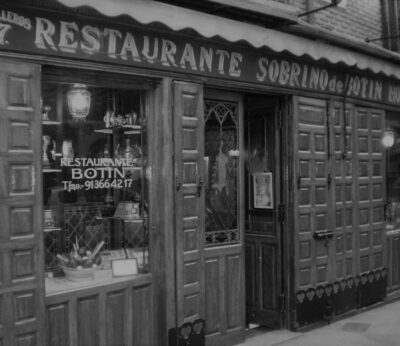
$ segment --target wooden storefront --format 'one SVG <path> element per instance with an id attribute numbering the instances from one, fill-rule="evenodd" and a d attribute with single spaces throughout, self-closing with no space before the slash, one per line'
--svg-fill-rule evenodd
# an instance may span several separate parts
<path id="1" fill-rule="evenodd" d="M 53 8 L 21 6 L 7 2 L 0 7 L 0 169 L 0 213 L 3 221 L 0 234 L 0 346 L 13 345 L 81 346 L 132 345 L 199 345 L 236 344 L 243 340 L 249 322 L 275 328 L 300 328 L 380 301 L 399 287 L 398 236 L 397 225 L 388 228 L 387 150 L 380 144 L 388 123 L 396 123 L 396 107 L 400 102 L 400 83 L 395 79 L 338 64 L 323 62 L 241 42 L 230 44 L 222 39 L 208 39 L 192 32 L 182 33 L 122 17 L 112 18 L 89 9 L 75 9 L 59 5 Z M 103 258 L 94 280 L 71 282 L 64 278 L 56 255 L 73 253 L 77 242 L 91 248 L 105 239 Z M 67 94 L 76 84 L 91 91 L 91 110 L 84 121 L 74 121 L 68 111 Z M 103 265 L 119 254 L 126 256 L 129 251 L 136 263 L 130 275 L 118 276 L 117 269 Z M 99 174 L 111 174 L 103 160 L 112 160 L 118 180 L 95 182 Z M 128 206 L 130 215 L 116 215 L 120 205 Z M 111 109 L 114 113 L 115 129 L 106 116 Z M 113 159 L 131 159 L 131 164 Z"/>

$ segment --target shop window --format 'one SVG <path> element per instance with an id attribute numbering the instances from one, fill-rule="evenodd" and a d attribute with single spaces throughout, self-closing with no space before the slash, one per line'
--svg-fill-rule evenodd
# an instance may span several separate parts
<path id="1" fill-rule="evenodd" d="M 231 102 L 224 102 L 209 100 L 205 100 L 205 147 L 206 179 L 205 183 L 206 189 L 206 213 L 205 222 L 206 246 L 222 245 L 235 243 L 239 241 L 238 220 L 238 127 L 238 104 Z"/>
<path id="2" fill-rule="evenodd" d="M 83 75 L 60 71 L 59 77 L 44 78 L 42 86 L 42 149 L 45 269 L 50 281 L 55 277 L 67 280 L 112 280 L 112 276 L 141 274 L 148 271 L 148 183 L 145 177 L 147 157 L 146 126 L 144 92 L 140 84 L 113 84 L 100 74 L 87 78 Z M 77 83 L 78 75 L 81 84 Z"/>
<path id="3" fill-rule="evenodd" d="M 386 142 L 386 171 L 387 193 L 386 216 L 387 228 L 393 228 L 400 229 L 400 120 L 396 118 L 394 114 L 389 113 L 388 112 L 386 126 L 387 124 L 386 133 L 387 138 L 383 138 L 389 142 Z"/>

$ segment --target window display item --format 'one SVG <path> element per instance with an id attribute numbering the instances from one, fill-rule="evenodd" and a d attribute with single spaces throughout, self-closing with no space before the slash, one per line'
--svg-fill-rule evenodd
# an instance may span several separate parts
<path id="1" fill-rule="evenodd" d="M 91 95 L 84 84 L 74 84 L 74 86 L 68 91 L 67 95 L 68 103 L 68 107 L 69 111 L 72 116 L 73 120 L 78 121 L 84 121 L 89 113 L 91 101 Z"/>
<path id="2" fill-rule="evenodd" d="M 126 259 L 112 260 L 111 263 L 112 269 L 112 273 L 114 277 L 125 276 L 134 275 L 138 274 L 138 267 L 136 258 L 131 258 L 133 259 Z"/>
<path id="3" fill-rule="evenodd" d="M 51 147 L 54 147 L 53 139 L 48 135 L 43 135 L 42 138 L 42 151 L 43 149 L 42 156 L 42 163 L 44 168 L 50 167 L 50 160 L 52 160 L 51 151 Z"/>
<path id="4" fill-rule="evenodd" d="M 94 278 L 94 271 L 97 270 L 101 260 L 99 253 L 100 249 L 104 246 L 104 240 L 97 244 L 93 252 L 85 247 L 79 247 L 77 239 L 76 242 L 72 244 L 74 249 L 67 255 L 57 255 L 60 265 L 63 270 L 65 274 L 67 279 L 74 281 L 89 280 Z"/>
<path id="5" fill-rule="evenodd" d="M 50 112 L 51 108 L 50 106 L 44 106 L 42 112 L 42 121 L 50 121 L 49 114 L 49 110 Z"/>
<path id="6" fill-rule="evenodd" d="M 114 218 L 127 220 L 138 219 L 139 217 L 139 203 L 136 203 L 128 201 L 120 201 L 116 209 L 114 214 Z"/>
<path id="7" fill-rule="evenodd" d="M 72 140 L 64 140 L 62 144 L 62 154 L 63 158 L 71 159 L 75 158 L 74 157 L 73 145 Z"/>
<path id="8" fill-rule="evenodd" d="M 54 228 L 56 227 L 55 217 L 54 212 L 54 210 L 50 209 L 48 209 L 44 211 L 44 227 L 45 229 Z"/>

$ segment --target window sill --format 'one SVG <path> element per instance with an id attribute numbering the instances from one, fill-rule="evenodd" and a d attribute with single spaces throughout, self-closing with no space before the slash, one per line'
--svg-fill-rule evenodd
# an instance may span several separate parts
<path id="1" fill-rule="evenodd" d="M 112 277 L 112 270 L 99 270 L 95 272 L 95 276 L 93 280 L 75 282 L 68 280 L 64 277 L 45 278 L 45 293 L 46 297 L 49 297 L 62 294 L 68 294 L 83 290 L 90 290 L 107 286 L 128 284 L 135 286 L 140 286 L 150 284 L 152 280 L 152 275 L 148 273 L 144 274 L 140 274 L 121 277 Z"/>

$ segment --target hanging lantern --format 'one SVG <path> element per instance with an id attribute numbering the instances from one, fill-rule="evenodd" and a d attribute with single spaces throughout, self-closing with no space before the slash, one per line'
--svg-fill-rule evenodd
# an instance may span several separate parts
<path id="1" fill-rule="evenodd" d="M 72 116 L 73 120 L 78 121 L 85 121 L 90 109 L 91 96 L 85 85 L 81 84 L 74 84 L 72 88 L 68 91 L 67 95 L 69 112 Z"/>
<path id="2" fill-rule="evenodd" d="M 391 148 L 394 144 L 395 140 L 395 136 L 393 130 L 389 129 L 387 129 L 384 133 L 382 140 L 383 146 L 386 148 Z"/>

